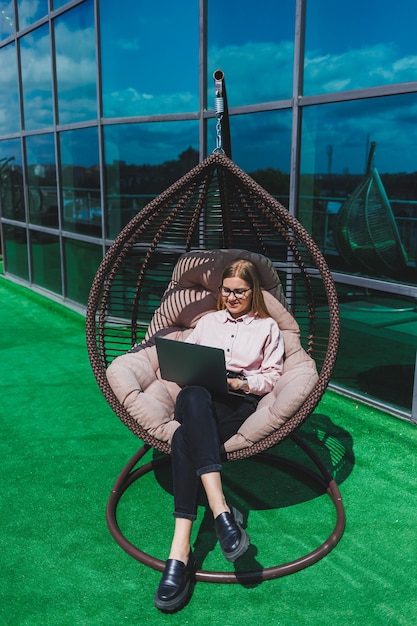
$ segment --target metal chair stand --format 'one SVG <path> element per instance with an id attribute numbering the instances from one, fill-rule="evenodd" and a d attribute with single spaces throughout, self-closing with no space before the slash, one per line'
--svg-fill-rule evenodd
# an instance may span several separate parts
<path id="1" fill-rule="evenodd" d="M 319 488 L 324 490 L 332 500 L 336 513 L 336 521 L 333 531 L 323 543 L 311 552 L 287 563 L 254 571 L 225 572 L 201 570 L 196 571 L 196 581 L 216 583 L 256 583 L 285 576 L 294 573 L 314 564 L 325 556 L 337 545 L 343 534 L 345 526 L 345 513 L 339 489 L 333 477 L 317 455 L 299 436 L 293 433 L 290 437 L 310 458 L 319 471 L 318 473 L 297 462 L 265 452 L 250 457 L 251 460 L 268 464 L 278 468 L 296 471 Z M 107 503 L 106 518 L 109 529 L 116 542 L 131 556 L 145 565 L 162 572 L 165 566 L 165 562 L 146 553 L 134 545 L 126 538 L 121 530 L 117 521 L 117 508 L 121 498 L 128 488 L 140 478 L 146 474 L 170 463 L 171 457 L 167 455 L 137 467 L 136 466 L 152 446 L 145 443 L 126 465 L 117 479 Z"/>

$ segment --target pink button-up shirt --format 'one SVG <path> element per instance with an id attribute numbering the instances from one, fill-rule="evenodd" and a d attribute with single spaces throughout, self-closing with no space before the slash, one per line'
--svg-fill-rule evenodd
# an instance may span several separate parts
<path id="1" fill-rule="evenodd" d="M 276 322 L 271 318 L 261 318 L 249 313 L 234 319 L 226 309 L 204 315 L 198 322 L 195 328 L 187 338 L 187 342 L 205 345 L 223 349 L 225 353 L 226 370 L 241 373 L 247 378 L 251 393 L 262 395 L 271 391 L 282 373 L 284 349 L 283 337 Z"/>

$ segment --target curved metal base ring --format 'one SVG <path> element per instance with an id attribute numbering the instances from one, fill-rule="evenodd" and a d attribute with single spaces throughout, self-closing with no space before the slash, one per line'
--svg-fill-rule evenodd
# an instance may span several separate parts
<path id="1" fill-rule="evenodd" d="M 306 555 L 284 564 L 256 571 L 220 572 L 197 570 L 196 575 L 196 581 L 223 583 L 255 583 L 288 575 L 310 566 L 320 560 L 334 548 L 342 536 L 345 528 L 345 514 L 341 496 L 337 484 L 321 461 L 308 445 L 293 434 L 290 438 L 305 451 L 320 471 L 321 476 L 300 464 L 271 454 L 262 453 L 250 458 L 255 461 L 259 461 L 295 470 L 305 476 L 327 492 L 334 505 L 337 517 L 334 529 L 328 538 L 318 548 Z M 170 463 L 170 456 L 155 460 L 134 469 L 136 465 L 151 447 L 145 444 L 132 458 L 125 467 L 117 479 L 107 504 L 106 513 L 106 518 L 109 529 L 116 542 L 131 556 L 142 563 L 152 568 L 163 572 L 166 563 L 142 551 L 128 541 L 122 533 L 116 519 L 117 507 L 122 496 L 129 486 L 142 476 L 162 465 Z"/>

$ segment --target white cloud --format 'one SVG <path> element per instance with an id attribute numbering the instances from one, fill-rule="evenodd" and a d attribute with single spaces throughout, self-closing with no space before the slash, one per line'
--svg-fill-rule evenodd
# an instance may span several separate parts
<path id="1" fill-rule="evenodd" d="M 134 116 L 171 113 L 181 111 L 194 111 L 198 110 L 198 95 L 187 91 L 170 94 L 161 94 L 141 93 L 134 88 L 130 87 L 122 91 L 115 91 L 104 96 L 104 106 L 106 117 L 130 116 Z"/>
<path id="2" fill-rule="evenodd" d="M 139 50 L 141 46 L 138 38 L 132 40 L 130 39 L 119 39 L 117 42 L 117 46 L 118 44 L 119 48 L 125 51 L 135 51 L 135 52 Z"/>
<path id="3" fill-rule="evenodd" d="M 96 77 L 96 66 L 95 39 L 93 27 L 89 27 L 75 31 L 70 30 L 67 26 L 65 22 L 58 22 L 55 32 L 57 55 L 56 64 L 59 90 L 66 90 L 73 91 L 75 88 L 87 85 L 95 85 Z"/>
<path id="4" fill-rule="evenodd" d="M 40 2 L 39 0 L 20 0 L 18 8 L 20 29 L 21 28 L 33 22 L 33 19 L 38 17 L 38 13 Z"/>
<path id="5" fill-rule="evenodd" d="M 398 52 L 393 44 L 377 44 L 377 45 L 348 50 L 344 53 L 331 55 L 310 51 L 306 56 L 304 78 L 304 93 L 308 95 L 333 92 L 335 90 L 351 90 L 388 84 L 406 82 L 414 79 L 417 62 L 417 55 L 398 58 Z"/>
<path id="6" fill-rule="evenodd" d="M 30 43 L 28 46 L 25 38 L 22 39 L 21 44 L 22 78 L 24 91 L 30 92 L 33 88 L 38 91 L 46 89 L 51 93 L 51 72 L 52 74 L 49 36 L 48 31 L 45 31 L 45 35 L 35 40 L 29 39 Z"/>
<path id="7" fill-rule="evenodd" d="M 328 144 L 334 145 L 334 167 L 336 168 L 339 156 L 346 150 L 346 162 L 339 164 L 340 168 L 351 167 L 350 163 L 361 163 L 363 149 L 368 135 L 377 140 L 379 161 L 389 172 L 389 144 L 408 146 L 416 140 L 417 126 L 404 118 L 406 112 L 411 121 L 411 106 L 413 94 L 390 99 L 389 105 L 386 98 L 358 104 L 356 111 L 344 107 L 343 103 L 326 107 L 326 115 L 330 116 L 315 132 L 319 133 L 323 143 L 323 163 L 326 163 L 325 150 Z M 220 67 L 225 73 L 229 107 L 292 97 L 293 42 L 287 41 L 276 44 L 269 42 L 250 42 L 240 46 L 212 47 L 209 51 L 209 73 Z M 305 95 L 333 92 L 410 81 L 415 77 L 417 68 L 417 54 L 400 57 L 396 48 L 389 44 L 379 44 L 337 54 L 325 54 L 321 51 L 308 51 L 305 63 Z M 63 20 L 57 20 L 56 29 L 58 86 L 61 123 L 74 121 L 74 111 L 82 112 L 83 119 L 96 117 L 95 96 L 96 64 L 94 33 L 92 27 L 72 32 Z M 151 90 L 148 84 L 145 92 L 132 85 L 103 94 L 106 117 L 124 117 L 198 110 L 198 92 L 187 90 L 159 93 L 157 89 L 162 83 L 155 78 L 155 90 Z M 28 113 L 41 124 L 47 110 L 51 110 L 49 38 L 41 36 L 26 52 L 22 38 L 23 82 L 25 93 L 33 95 L 24 102 Z M 17 130 L 18 109 L 12 95 L 17 93 L 15 46 L 10 45 L 0 50 L 0 60 L 2 68 L 2 87 L 0 91 L 0 134 Z M 130 42 L 119 39 L 119 46 L 139 50 L 141 43 L 138 38 Z M 414 160 L 409 150 L 397 161 L 399 169 L 405 169 L 406 161 Z M 355 146 L 358 155 L 355 160 L 350 155 L 348 145 Z M 252 115 L 247 117 L 249 135 L 251 124 L 259 124 L 259 120 L 251 121 Z M 279 119 L 260 116 L 273 126 Z M 275 125 L 273 137 L 277 141 L 279 130 Z M 208 103 L 209 108 L 214 107 L 214 86 L 213 82 L 213 101 Z M 133 55 L 132 68 L 136 64 Z"/>
<path id="8" fill-rule="evenodd" d="M 217 68 L 224 71 L 229 106 L 234 106 L 292 97 L 293 51 L 293 43 L 288 41 L 277 44 L 269 42 L 249 42 L 241 46 L 232 45 L 221 48 L 213 47 L 208 50 L 208 68 L 214 72 Z"/>
<path id="9" fill-rule="evenodd" d="M 0 49 L 1 78 L 0 97 L 0 133 L 4 134 L 18 131 L 20 122 L 17 95 L 17 75 L 16 52 L 15 45 L 12 44 Z"/>

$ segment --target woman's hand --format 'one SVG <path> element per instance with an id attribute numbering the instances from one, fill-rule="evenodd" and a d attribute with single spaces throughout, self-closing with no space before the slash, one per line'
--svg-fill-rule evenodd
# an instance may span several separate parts
<path id="1" fill-rule="evenodd" d="M 248 391 L 248 384 L 246 378 L 227 378 L 228 387 L 233 391 Z"/>

